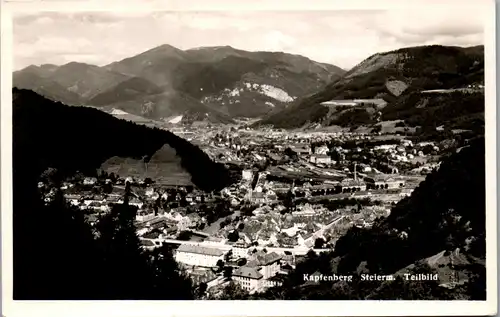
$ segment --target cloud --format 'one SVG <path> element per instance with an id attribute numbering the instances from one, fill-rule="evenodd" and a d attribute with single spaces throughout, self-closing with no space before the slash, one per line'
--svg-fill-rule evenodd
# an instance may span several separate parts
<path id="1" fill-rule="evenodd" d="M 483 43 L 482 27 L 485 20 L 481 10 L 472 8 L 467 10 L 456 6 L 443 8 L 430 5 L 426 7 L 408 9 L 351 11 L 251 11 L 177 12 L 169 11 L 148 13 L 144 11 L 132 12 L 80 12 L 76 13 L 50 12 L 17 16 L 14 20 L 14 58 L 16 67 L 24 67 L 32 63 L 59 63 L 69 58 L 82 59 L 101 65 L 132 56 L 162 44 L 168 44 L 184 49 L 202 46 L 212 46 L 229 45 L 237 48 L 254 51 L 262 50 L 281 51 L 304 55 L 314 60 L 330 63 L 348 69 L 374 53 L 410 46 L 434 44 L 470 46 Z"/>
<path id="2" fill-rule="evenodd" d="M 483 33 L 484 14 L 482 14 L 481 8 L 464 11 L 458 8 L 454 11 L 450 13 L 450 8 L 441 8 L 437 7 L 430 10 L 417 9 L 388 11 L 377 15 L 372 19 L 367 20 L 367 24 L 370 28 L 378 31 L 379 35 L 404 44 L 426 43 L 430 41 L 435 41 L 439 38 L 445 38 L 462 37 L 473 34 L 475 35 Z"/>
<path id="3" fill-rule="evenodd" d="M 276 30 L 272 30 L 263 36 L 266 49 L 274 51 L 278 51 L 282 50 L 287 51 L 291 49 L 296 43 L 296 39 L 280 31 Z"/>

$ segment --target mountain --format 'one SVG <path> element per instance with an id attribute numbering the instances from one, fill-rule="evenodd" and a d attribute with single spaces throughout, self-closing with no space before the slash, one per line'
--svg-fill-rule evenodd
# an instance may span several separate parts
<path id="1" fill-rule="evenodd" d="M 102 92 L 129 78 L 122 74 L 106 70 L 98 66 L 74 62 L 72 62 L 64 65 L 59 66 L 48 64 L 37 66 L 32 65 L 14 73 L 13 82 L 13 86 L 22 89 L 28 89 L 37 91 L 47 97 L 73 105 L 77 105 L 85 102 L 89 99 Z M 64 96 L 65 94 L 72 97 L 62 99 L 58 99 L 58 96 Z M 46 84 L 50 81 L 51 85 Z"/>
<path id="2" fill-rule="evenodd" d="M 76 93 L 81 96 L 83 100 L 91 98 L 101 92 L 105 91 L 120 82 L 126 80 L 128 76 L 115 72 L 109 71 L 97 66 L 83 63 L 71 62 L 57 68 L 49 77 L 67 89 Z"/>
<path id="3" fill-rule="evenodd" d="M 96 96 L 90 103 L 97 101 L 99 102 L 113 96 L 120 96 L 116 102 L 101 105 L 96 104 L 104 109 L 119 109 L 129 113 L 147 118 L 165 121 L 169 121 L 173 118 L 180 116 L 183 122 L 198 121 L 207 121 L 217 123 L 232 123 L 233 121 L 229 116 L 219 111 L 201 103 L 197 100 L 184 93 L 178 93 L 174 91 L 151 94 L 141 94 L 136 90 L 124 90 L 122 86 L 100 95 Z"/>
<path id="4" fill-rule="evenodd" d="M 188 51 L 189 55 L 193 54 L 202 60 L 210 60 L 210 62 L 189 63 L 178 68 L 176 72 L 176 88 L 187 93 L 196 98 L 200 99 L 205 104 L 210 104 L 214 106 L 233 117 L 256 117 L 285 108 L 291 102 L 299 96 L 307 95 L 322 87 L 331 80 L 344 72 L 334 66 L 317 63 L 301 56 L 282 53 L 262 52 L 247 52 L 226 47 L 219 48 L 205 48 Z"/>
<path id="5" fill-rule="evenodd" d="M 299 96 L 310 94 L 320 89 L 328 83 L 339 78 L 345 71 L 333 65 L 315 62 L 306 57 L 278 52 L 252 52 L 235 49 L 229 46 L 217 47 L 206 47 L 188 50 L 182 50 L 166 44 L 102 67 L 81 63 L 73 62 L 60 66 L 51 65 L 31 66 L 14 73 L 14 87 L 35 90 L 48 97 L 70 104 L 82 104 L 100 107 L 121 109 L 134 115 L 144 116 L 150 119 L 166 119 L 177 116 L 182 116 L 183 120 L 208 120 L 214 122 L 232 122 L 232 117 L 257 117 L 284 109 L 291 102 Z"/>
<path id="6" fill-rule="evenodd" d="M 486 300 L 486 280 L 485 271 L 486 249 L 485 158 L 485 147 L 484 138 L 477 138 L 470 141 L 468 145 L 445 159 L 413 192 L 410 197 L 404 198 L 393 207 L 389 216 L 378 218 L 371 228 L 358 228 L 354 226 L 336 242 L 334 251 L 317 255 L 310 251 L 304 262 L 298 264 L 295 270 L 286 279 L 282 287 L 274 288 L 257 297 L 263 299 L 321 299 L 326 300 L 339 299 L 369 299 L 440 300 L 451 299 Z M 352 282 L 305 283 L 303 276 L 314 274 L 353 276 Z M 404 273 L 421 274 L 438 274 L 438 281 L 412 281 L 405 278 Z M 364 281 L 360 278 L 362 274 L 392 275 L 395 279 L 387 281 Z"/>
<path id="7" fill-rule="evenodd" d="M 169 45 L 163 45 L 135 56 L 104 66 L 108 70 L 146 79 L 154 83 L 170 95 L 184 95 L 213 109 L 232 117 L 251 117 L 260 116 L 283 108 L 296 97 L 314 92 L 333 79 L 337 78 L 345 72 L 336 66 L 314 62 L 304 57 L 285 53 L 261 52 L 251 52 L 235 49 L 229 46 L 217 47 L 205 47 L 183 51 Z M 144 96 L 146 101 L 151 96 Z"/>
<path id="8" fill-rule="evenodd" d="M 137 77 L 133 77 L 123 81 L 107 90 L 95 96 L 88 101 L 88 104 L 92 105 L 99 106 L 115 103 L 118 103 L 133 100 L 140 97 L 140 96 L 152 94 L 158 94 L 162 92 L 161 88 L 149 81 L 143 78 Z"/>
<path id="9" fill-rule="evenodd" d="M 13 87 L 20 87 L 34 91 L 55 101 L 60 101 L 69 104 L 80 104 L 80 95 L 68 90 L 64 87 L 56 82 L 48 78 L 41 76 L 44 72 L 34 67 L 28 67 L 27 69 L 13 74 Z"/>
<path id="10" fill-rule="evenodd" d="M 441 89 L 465 88 L 471 85 L 484 85 L 484 46 L 466 47 L 433 46 L 410 47 L 383 53 L 378 53 L 371 56 L 346 73 L 339 79 L 332 82 L 324 88 L 313 94 L 299 99 L 284 110 L 270 115 L 258 123 L 262 125 L 270 124 L 282 128 L 296 128 L 313 124 L 351 126 L 377 123 L 380 116 L 384 117 L 384 113 L 392 111 L 393 105 L 397 103 L 401 104 L 401 98 L 407 98 L 408 95 L 428 90 Z M 355 107 L 349 105 L 333 104 L 327 105 L 321 104 L 333 100 L 359 101 Z M 415 105 L 407 102 L 404 107 L 410 108 Z"/>

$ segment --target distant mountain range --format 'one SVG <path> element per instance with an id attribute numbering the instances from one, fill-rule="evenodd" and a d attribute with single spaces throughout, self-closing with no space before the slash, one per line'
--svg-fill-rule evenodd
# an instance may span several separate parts
<path id="1" fill-rule="evenodd" d="M 316 93 L 298 99 L 285 109 L 269 115 L 256 124 L 285 128 L 313 127 L 337 125 L 348 127 L 356 127 L 362 125 L 375 125 L 381 120 L 399 120 L 398 114 L 402 114 L 407 125 L 439 125 L 455 119 L 465 124 L 464 116 L 478 117 L 484 115 L 484 92 L 482 88 L 484 84 L 484 46 L 464 47 L 434 46 L 405 48 L 388 52 L 374 54 Z M 439 115 L 433 119 L 421 120 L 416 119 L 427 114 Z M 444 89 L 433 93 L 426 93 L 426 90 Z M 471 89 L 455 89 L 473 86 Z"/>
<path id="2" fill-rule="evenodd" d="M 142 53 L 102 67 L 81 63 L 73 62 L 60 66 L 46 64 L 39 66 L 32 65 L 14 73 L 13 82 L 15 87 L 32 90 L 48 98 L 72 105 L 87 105 L 100 107 L 106 110 L 117 109 L 148 118 L 167 121 L 182 116 L 182 120 L 206 120 L 214 122 L 231 122 L 233 117 L 258 117 L 284 109 L 297 98 L 316 92 L 329 83 L 341 77 L 345 71 L 333 65 L 316 62 L 302 56 L 276 52 L 251 52 L 235 49 L 229 46 L 217 47 L 206 47 L 188 50 L 181 50 L 169 45 L 163 45 Z"/>

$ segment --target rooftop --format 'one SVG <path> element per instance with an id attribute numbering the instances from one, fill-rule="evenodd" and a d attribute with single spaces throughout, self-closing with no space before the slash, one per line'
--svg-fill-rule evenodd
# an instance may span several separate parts
<path id="1" fill-rule="evenodd" d="M 177 250 L 177 252 L 193 253 L 198 254 L 214 256 L 221 256 L 225 253 L 224 252 L 218 249 L 213 248 L 203 247 L 195 245 L 185 244 L 181 244 Z"/>
<path id="2" fill-rule="evenodd" d="M 264 276 L 262 274 L 258 272 L 255 268 L 246 266 L 243 266 L 234 271 L 232 275 L 235 276 L 244 277 L 254 279 L 260 279 Z"/>

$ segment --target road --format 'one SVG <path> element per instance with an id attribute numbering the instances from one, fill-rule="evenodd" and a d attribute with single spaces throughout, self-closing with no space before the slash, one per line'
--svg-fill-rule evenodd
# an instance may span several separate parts
<path id="1" fill-rule="evenodd" d="M 166 243 L 182 245 L 182 244 L 202 246 L 203 247 L 218 249 L 224 251 L 228 251 L 233 248 L 231 245 L 199 242 L 193 241 L 187 241 L 172 239 L 151 239 L 151 241 L 161 243 Z M 259 250 L 265 249 L 269 252 L 283 253 L 287 251 L 295 255 L 305 255 L 311 249 L 304 247 L 293 248 L 275 247 L 270 247 L 257 246 L 253 247 L 250 247 Z M 332 251 L 332 249 L 313 249 L 317 253 L 328 252 Z"/>

